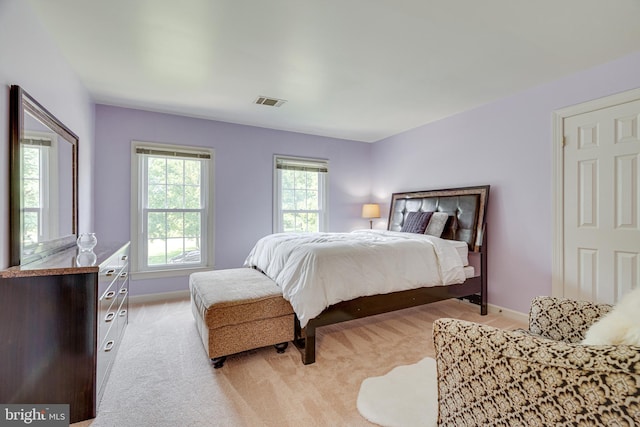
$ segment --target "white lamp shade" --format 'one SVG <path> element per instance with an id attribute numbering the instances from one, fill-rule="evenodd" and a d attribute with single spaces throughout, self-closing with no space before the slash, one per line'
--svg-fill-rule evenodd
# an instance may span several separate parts
<path id="1" fill-rule="evenodd" d="M 380 208 L 378 204 L 364 204 L 362 208 L 362 218 L 380 218 Z"/>

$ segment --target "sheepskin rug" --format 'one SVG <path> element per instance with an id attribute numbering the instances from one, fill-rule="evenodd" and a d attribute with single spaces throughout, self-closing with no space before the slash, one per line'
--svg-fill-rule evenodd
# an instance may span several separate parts
<path id="1" fill-rule="evenodd" d="M 433 358 L 426 358 L 415 364 L 396 367 L 383 376 L 367 378 L 362 382 L 357 399 L 357 407 L 361 415 L 373 423 L 387 427 L 435 427 L 437 423 L 437 385 L 436 362 Z"/>

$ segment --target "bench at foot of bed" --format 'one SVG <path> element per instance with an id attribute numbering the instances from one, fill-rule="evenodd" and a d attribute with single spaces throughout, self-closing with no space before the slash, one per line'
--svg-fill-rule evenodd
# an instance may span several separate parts
<path id="1" fill-rule="evenodd" d="M 284 352 L 288 344 L 294 337 L 294 312 L 289 302 L 284 299 L 278 286 L 269 278 L 256 270 L 249 268 L 240 268 L 196 273 L 191 274 L 189 281 L 192 311 L 205 349 L 215 368 L 222 368 L 227 356 L 244 351 L 266 346 L 275 345 L 278 353 Z"/>

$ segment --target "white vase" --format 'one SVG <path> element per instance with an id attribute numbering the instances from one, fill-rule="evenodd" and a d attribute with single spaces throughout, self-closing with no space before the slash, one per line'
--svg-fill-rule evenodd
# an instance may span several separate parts
<path id="1" fill-rule="evenodd" d="M 88 252 L 93 250 L 97 243 L 97 238 L 94 233 L 81 233 L 77 239 L 77 245 L 81 252 Z"/>
<path id="2" fill-rule="evenodd" d="M 93 251 L 89 250 L 90 251 L 80 251 L 76 257 L 76 262 L 77 266 L 92 266 L 96 264 L 97 260 L 97 256 Z"/>

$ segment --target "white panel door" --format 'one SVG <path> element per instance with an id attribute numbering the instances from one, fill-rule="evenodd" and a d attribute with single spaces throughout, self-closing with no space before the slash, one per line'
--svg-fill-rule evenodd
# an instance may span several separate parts
<path id="1" fill-rule="evenodd" d="M 564 120 L 564 297 L 613 304 L 631 289 L 640 287 L 640 180 L 639 170 L 640 149 L 640 100 L 569 117 Z"/>

